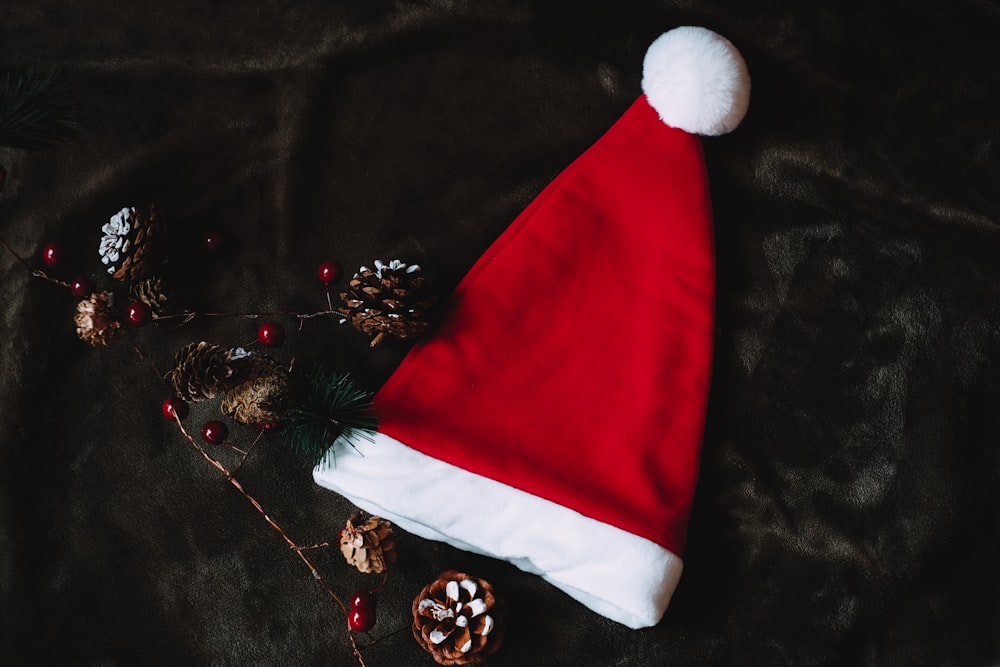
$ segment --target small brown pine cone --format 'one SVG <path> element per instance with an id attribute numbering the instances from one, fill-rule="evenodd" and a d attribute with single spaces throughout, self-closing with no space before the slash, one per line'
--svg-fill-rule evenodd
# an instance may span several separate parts
<path id="1" fill-rule="evenodd" d="M 77 312 L 74 318 L 77 330 L 77 335 L 91 346 L 106 345 L 116 336 L 121 325 L 120 321 L 116 318 L 112 310 L 113 296 L 111 292 L 95 292 L 77 303 Z"/>
<path id="2" fill-rule="evenodd" d="M 350 281 L 346 290 L 339 295 L 343 305 L 337 309 L 355 328 L 373 337 L 372 347 L 380 343 L 387 334 L 403 339 L 415 338 L 425 332 L 429 328 L 428 313 L 434 301 L 419 265 L 408 265 L 398 260 L 393 260 L 386 264 L 377 259 L 374 264 L 375 268 L 361 267 Z"/>
<path id="3" fill-rule="evenodd" d="M 396 560 L 395 545 L 390 522 L 379 517 L 371 517 L 363 522 L 357 514 L 348 519 L 340 535 L 340 546 L 345 559 L 363 573 L 381 573 Z"/>
<path id="4" fill-rule="evenodd" d="M 166 314 L 169 309 L 170 296 L 165 287 L 162 280 L 157 277 L 151 277 L 142 280 L 134 286 L 133 291 L 136 299 L 148 306 L 154 315 L 159 316 Z"/>
<path id="5" fill-rule="evenodd" d="M 256 425 L 275 424 L 283 419 L 288 406 L 290 396 L 289 375 L 284 367 L 273 364 L 269 371 L 248 380 L 227 391 L 224 395 L 221 404 L 221 411 L 238 423 Z"/>
<path id="6" fill-rule="evenodd" d="M 425 587 L 412 603 L 413 624 L 412 629 L 415 639 L 440 665 L 461 665 L 479 663 L 499 649 L 502 643 L 505 626 L 503 602 L 494 595 L 493 587 L 484 580 L 449 569 Z"/>
<path id="7" fill-rule="evenodd" d="M 168 374 L 167 379 L 179 398 L 190 401 L 198 401 L 213 398 L 238 384 L 238 372 L 239 360 L 234 358 L 233 351 L 202 341 L 186 345 L 176 354 L 173 368 Z"/>

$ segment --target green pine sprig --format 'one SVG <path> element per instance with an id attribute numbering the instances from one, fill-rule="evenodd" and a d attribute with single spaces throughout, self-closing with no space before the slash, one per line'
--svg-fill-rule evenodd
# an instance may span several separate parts
<path id="1" fill-rule="evenodd" d="M 72 86 L 56 67 L 45 72 L 35 67 L 24 67 L 10 70 L 0 76 L 0 145 L 21 149 L 34 149 L 47 148 L 76 135 L 76 106 L 71 97 Z"/>
<path id="2" fill-rule="evenodd" d="M 300 404 L 288 411 L 285 427 L 286 442 L 294 450 L 307 458 L 310 466 L 335 464 L 336 448 L 332 446 L 342 435 L 348 443 L 356 436 L 371 440 L 378 427 L 378 422 L 373 410 L 371 393 L 356 387 L 348 374 L 324 371 L 320 366 L 316 366 L 305 379 L 300 395 Z"/>

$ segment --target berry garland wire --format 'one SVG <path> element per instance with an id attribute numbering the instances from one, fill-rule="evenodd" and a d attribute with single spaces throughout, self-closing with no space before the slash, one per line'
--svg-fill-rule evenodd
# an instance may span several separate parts
<path id="1" fill-rule="evenodd" d="M 329 446 L 341 435 L 368 437 L 377 427 L 377 421 L 371 410 L 371 394 L 355 387 L 346 374 L 330 373 L 317 366 L 308 376 L 305 407 L 291 411 L 289 419 L 292 448 L 306 455 L 316 463 L 327 459 L 333 448 Z M 232 470 L 210 454 L 183 425 L 181 416 L 172 404 L 169 410 L 164 408 L 165 415 L 174 421 L 180 433 L 191 449 L 222 475 L 278 535 L 309 570 L 312 577 L 321 589 L 337 606 L 343 616 L 352 653 L 360 667 L 367 667 L 361 652 L 381 640 L 377 638 L 362 647 L 356 640 L 350 617 L 351 611 L 325 580 L 307 550 L 330 547 L 330 542 L 302 546 L 290 537 L 286 530 L 274 520 L 259 501 L 245 489 L 235 476 L 265 431 L 260 431 L 252 446 L 243 451 L 225 439 L 220 443 L 243 455 L 238 464 Z M 177 325 L 183 325 L 198 317 L 233 317 L 256 318 L 282 315 L 299 319 L 299 332 L 305 320 L 326 316 L 341 316 L 332 307 L 327 289 L 328 309 L 312 313 L 283 312 L 273 313 L 227 313 L 186 311 L 152 318 L 165 321 L 178 320 Z M 55 278 L 35 267 L 0 234 L 0 245 L 33 276 L 65 289 L 72 290 L 73 284 Z M 173 392 L 154 362 L 132 339 L 132 347 L 169 391 Z M 295 364 L 294 354 L 288 369 Z M 386 584 L 384 579 L 378 589 Z"/>

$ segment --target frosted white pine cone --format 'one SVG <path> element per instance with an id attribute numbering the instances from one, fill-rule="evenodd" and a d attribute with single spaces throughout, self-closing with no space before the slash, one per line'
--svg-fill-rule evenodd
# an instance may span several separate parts
<path id="1" fill-rule="evenodd" d="M 109 222 L 102 226 L 103 237 L 100 242 L 99 251 L 102 263 L 108 266 L 107 272 L 113 275 L 116 270 L 116 264 L 128 251 L 130 246 L 129 235 L 132 229 L 131 221 L 133 209 L 124 207 L 110 218 Z"/>
<path id="2" fill-rule="evenodd" d="M 433 583 L 427 585 L 414 600 L 412 606 L 413 621 L 412 630 L 415 639 L 440 665 L 463 665 L 481 662 L 499 649 L 503 639 L 505 622 L 502 601 L 494 595 L 493 588 L 487 581 L 453 570 L 442 573 Z"/>

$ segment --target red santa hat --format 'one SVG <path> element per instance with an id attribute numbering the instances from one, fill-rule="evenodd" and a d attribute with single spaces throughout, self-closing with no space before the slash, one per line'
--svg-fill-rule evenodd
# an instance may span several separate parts
<path id="1" fill-rule="evenodd" d="M 456 288 L 441 327 L 415 347 L 374 399 L 381 427 L 374 441 L 357 440 L 339 450 L 334 465 L 316 467 L 315 480 L 415 534 L 508 561 L 542 577 L 602 615 L 637 629 L 658 623 L 680 578 L 687 525 L 697 477 L 711 370 L 714 308 L 714 254 L 709 192 L 699 135 L 719 135 L 734 129 L 746 114 L 750 75 L 733 44 L 705 28 L 683 27 L 666 32 L 649 47 L 643 66 L 642 95 L 608 131 L 539 194 L 477 262 Z"/>

